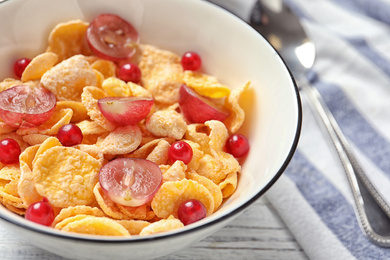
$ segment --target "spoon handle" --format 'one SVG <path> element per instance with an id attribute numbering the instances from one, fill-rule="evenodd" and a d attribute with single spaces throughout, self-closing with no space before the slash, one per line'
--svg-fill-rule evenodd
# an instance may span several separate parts
<path id="1" fill-rule="evenodd" d="M 310 84 L 305 79 L 299 82 L 300 89 L 305 93 L 310 100 L 310 104 L 315 112 L 317 119 L 320 119 L 325 127 L 335 149 L 346 174 L 352 193 L 355 204 L 354 209 L 356 217 L 360 220 L 360 226 L 363 232 L 371 241 L 380 246 L 386 247 L 390 247 L 390 236 L 378 234 L 373 228 L 374 223 L 382 224 L 383 223 L 390 223 L 390 207 L 373 185 L 364 172 L 353 153 L 347 140 L 329 109 L 317 89 Z M 377 205 L 373 205 L 377 210 L 366 210 L 370 207 L 369 203 Z M 378 210 L 382 211 L 383 214 L 378 214 Z M 383 227 L 378 228 L 383 231 Z"/>

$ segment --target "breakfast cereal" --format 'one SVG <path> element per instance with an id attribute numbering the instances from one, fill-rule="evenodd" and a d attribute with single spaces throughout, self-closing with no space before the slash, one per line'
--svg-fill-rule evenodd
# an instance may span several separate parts
<path id="1" fill-rule="evenodd" d="M 43 123 L 35 124 L 31 118 L 27 128 L 15 117 L 15 126 L 0 120 L 0 142 L 9 138 L 15 140 L 20 149 L 18 163 L 9 164 L 3 163 L 0 153 L 0 202 L 7 209 L 31 220 L 29 214 L 34 214 L 34 205 L 38 208 L 43 205 L 50 208 L 51 215 L 40 223 L 61 231 L 94 235 L 115 236 L 149 235 L 181 228 L 188 224 L 213 214 L 236 189 L 241 169 L 238 159 L 226 151 L 225 146 L 229 136 L 240 130 L 246 116 L 240 104 L 240 98 L 250 87 L 250 82 L 235 90 L 231 90 L 216 78 L 200 70 L 190 70 L 181 63 L 181 57 L 176 53 L 139 42 L 135 31 L 131 37 L 131 44 L 116 46 L 115 38 L 105 39 L 115 46 L 114 50 L 102 50 L 93 33 L 94 22 L 89 23 L 81 20 L 72 20 L 56 25 L 49 35 L 46 51 L 32 58 L 19 78 L 7 78 L 0 82 L 0 115 L 11 113 L 1 93 L 23 84 L 26 91 L 42 86 L 55 96 L 55 107 L 44 107 L 39 103 L 34 103 L 34 95 L 25 99 L 26 109 L 34 108 L 33 113 L 36 117 L 47 117 Z M 192 109 L 191 113 L 213 113 L 218 115 L 202 122 L 193 122 L 186 115 L 180 102 L 183 84 L 195 91 L 189 100 L 194 100 L 199 109 Z M 192 201 L 200 203 L 205 212 L 194 212 L 196 219 L 191 222 L 180 218 L 188 209 L 186 204 Z M 141 79 L 133 81 L 125 80 L 119 72 L 123 62 L 132 64 L 140 71 L 130 72 Z M 60 135 L 64 125 L 80 131 L 82 138 L 74 144 L 68 145 L 62 139 L 77 135 L 72 129 Z M 133 118 L 146 110 L 145 116 L 130 124 L 123 119 L 114 122 L 107 114 L 120 118 Z M 115 22 L 121 17 L 110 14 L 102 14 Z M 16 112 L 25 121 L 28 112 Z M 150 101 L 154 102 L 148 109 L 145 103 Z M 131 58 L 116 57 L 124 53 Z M 99 102 L 107 100 L 105 109 Z M 106 171 L 112 175 L 108 177 L 102 174 Z M 114 165 L 108 170 L 102 170 L 110 165 Z M 140 172 L 135 172 L 136 164 Z"/>

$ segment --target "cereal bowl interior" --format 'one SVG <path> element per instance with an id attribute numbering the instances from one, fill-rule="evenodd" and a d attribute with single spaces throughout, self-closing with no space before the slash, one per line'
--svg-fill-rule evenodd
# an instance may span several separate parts
<path id="1" fill-rule="evenodd" d="M 245 122 L 239 131 L 247 136 L 250 144 L 250 151 L 243 164 L 235 193 L 225 199 L 219 209 L 209 216 L 197 222 L 178 229 L 146 236 L 115 237 L 91 235 L 64 232 L 34 223 L 0 206 L 0 218 L 3 224 L 22 238 L 35 245 L 51 252 L 73 259 L 107 259 L 112 256 L 121 259 L 144 259 L 153 258 L 168 254 L 191 244 L 211 234 L 228 223 L 264 193 L 279 177 L 287 166 L 297 146 L 301 124 L 301 109 L 299 95 L 290 73 L 281 59 L 267 41 L 239 19 L 218 7 L 200 0 L 57 0 L 6 0 L 0 4 L 0 79 L 13 76 L 13 66 L 15 59 L 22 57 L 34 57 L 46 50 L 49 32 L 59 23 L 79 19 L 88 22 L 101 13 L 110 13 L 118 15 L 131 23 L 139 33 L 141 43 L 156 46 L 162 49 L 172 51 L 180 56 L 187 51 L 196 51 L 202 58 L 202 71 L 217 78 L 220 82 L 233 90 L 241 87 L 250 81 L 251 87 L 240 99 L 240 103 L 246 114 Z"/>

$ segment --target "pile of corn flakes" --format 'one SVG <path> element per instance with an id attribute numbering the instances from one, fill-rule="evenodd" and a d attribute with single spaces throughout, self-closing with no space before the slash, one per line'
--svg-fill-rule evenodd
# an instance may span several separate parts
<path id="1" fill-rule="evenodd" d="M 224 200 L 235 192 L 241 167 L 237 159 L 224 151 L 224 145 L 229 135 L 238 131 L 243 123 L 245 115 L 238 102 L 241 95 L 250 87 L 249 82 L 240 88 L 231 91 L 214 77 L 201 72 L 183 71 L 178 54 L 149 45 L 140 44 L 138 55 L 133 58 L 143 73 L 140 84 L 126 83 L 116 77 L 116 63 L 93 56 L 85 41 L 84 35 L 89 24 L 78 19 L 57 25 L 49 35 L 47 51 L 32 59 L 20 79 L 7 78 L 0 82 L 0 92 L 21 83 L 33 86 L 41 85 L 52 92 L 57 98 L 55 112 L 47 122 L 37 127 L 19 129 L 0 122 L 0 139 L 11 138 L 18 142 L 22 150 L 18 164 L 1 165 L 0 176 L 0 201 L 8 210 L 23 216 L 29 205 L 46 197 L 54 208 L 56 216 L 52 227 L 61 231 L 100 235 L 123 236 L 139 235 L 143 236 L 183 227 L 177 212 L 179 204 L 189 199 L 197 199 L 203 203 L 207 211 L 207 216 L 218 210 Z M 103 191 L 98 182 L 99 169 L 112 159 L 120 157 L 147 159 L 158 164 L 163 174 L 163 183 L 154 198 L 147 204 L 137 207 L 123 206 L 112 201 Z M 147 119 L 134 126 L 116 126 L 105 118 L 100 111 L 97 104 L 98 99 L 119 96 L 152 96 L 156 102 Z M 203 124 L 189 124 L 180 112 L 178 102 L 180 86 L 184 83 L 202 95 L 222 100 L 231 114 L 224 123 L 214 120 L 208 121 Z M 69 147 L 62 146 L 56 136 L 58 130 L 67 123 L 74 123 L 82 130 L 83 140 L 81 144 Z M 170 165 L 167 152 L 171 144 L 182 139 L 192 147 L 193 157 L 188 166 L 179 160 Z"/>

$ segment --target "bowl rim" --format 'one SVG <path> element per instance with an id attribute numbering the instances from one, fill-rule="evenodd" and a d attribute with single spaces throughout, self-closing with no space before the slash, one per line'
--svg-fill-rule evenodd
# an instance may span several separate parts
<path id="1" fill-rule="evenodd" d="M 273 186 L 283 173 L 292 159 L 297 149 L 301 133 L 303 117 L 302 107 L 302 103 L 297 84 L 295 79 L 289 67 L 278 51 L 272 46 L 266 38 L 259 34 L 275 52 L 287 71 L 295 92 L 295 98 L 297 109 L 297 119 L 294 138 L 288 153 L 286 157 L 277 172 L 267 184 L 257 193 L 244 203 L 230 212 L 217 218 L 198 226 L 184 228 L 170 232 L 165 232 L 143 237 L 144 236 L 133 236 L 126 238 L 120 237 L 92 236 L 62 232 L 50 232 L 52 228 L 41 226 L 37 224 L 31 226 L 14 220 L 0 213 L 0 219 L 19 227 L 38 233 L 42 235 L 55 237 L 59 239 L 68 240 L 79 242 L 85 242 L 111 244 L 118 244 L 129 243 L 134 244 L 152 241 L 166 240 L 168 238 L 173 238 L 185 235 L 202 230 L 234 217 L 238 214 L 243 211 L 251 205 Z M 204 4 L 208 4 L 223 10 L 233 16 L 235 16 L 217 5 L 206 1 L 198 1 Z M 0 0 L 0 7 L 3 3 L 11 1 L 9 0 Z M 236 18 L 240 20 L 237 16 Z"/>

